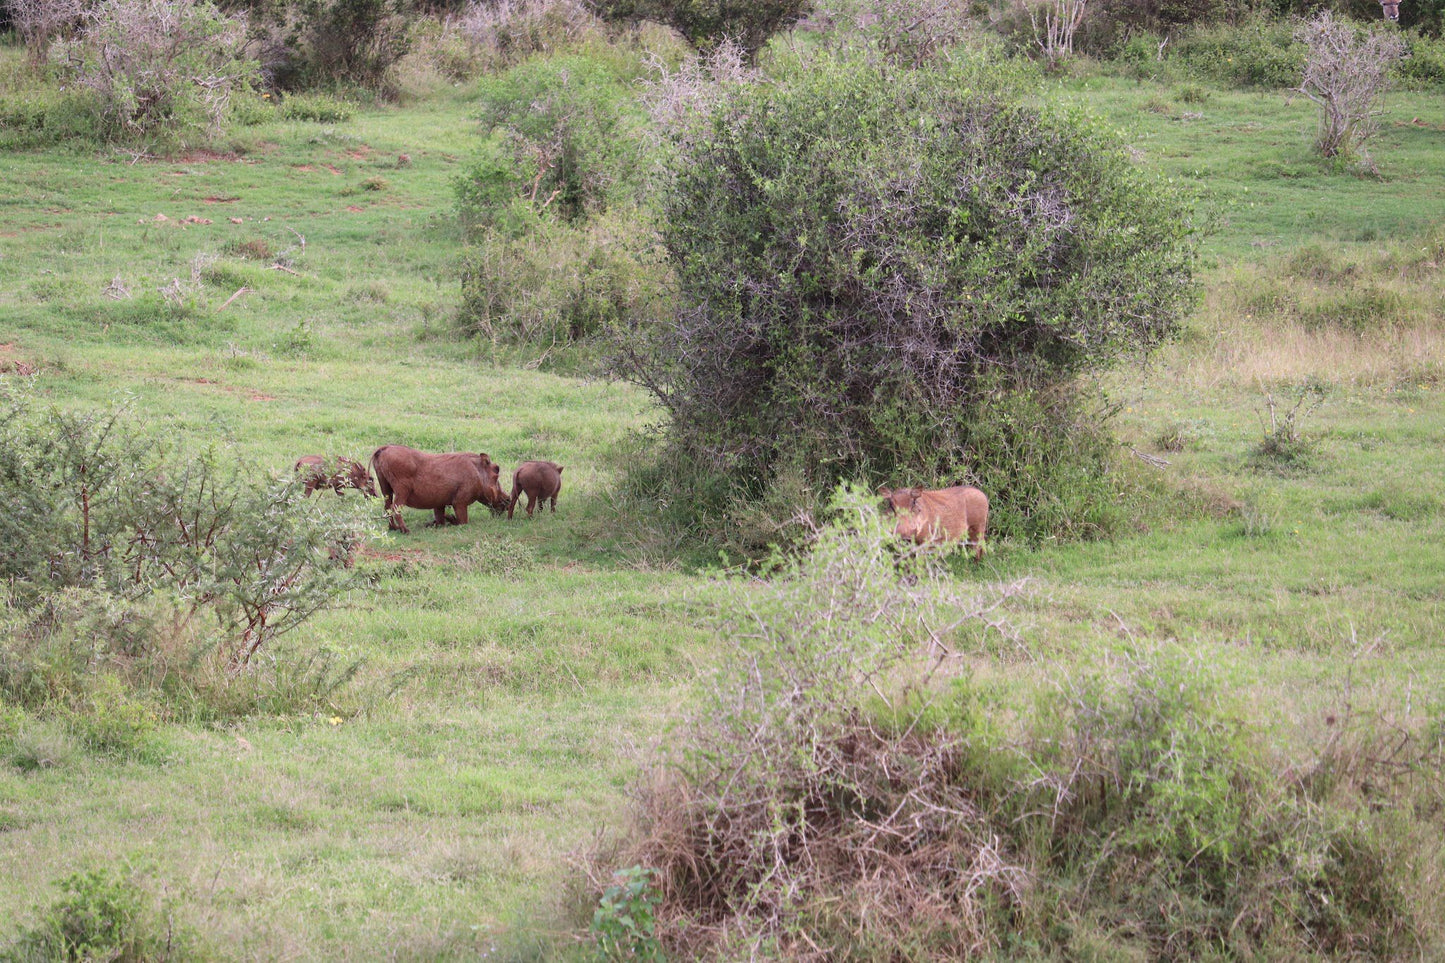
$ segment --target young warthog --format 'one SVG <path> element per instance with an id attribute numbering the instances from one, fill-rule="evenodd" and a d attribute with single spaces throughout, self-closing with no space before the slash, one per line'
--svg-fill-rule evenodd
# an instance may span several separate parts
<path id="1" fill-rule="evenodd" d="M 388 445 L 377 449 L 371 457 L 370 463 L 379 484 L 390 519 L 390 527 L 403 533 L 409 531 L 401 517 L 400 508 L 405 507 L 434 510 L 435 524 L 466 524 L 469 504 L 482 502 L 495 509 L 504 508 L 509 501 L 498 483 L 500 468 L 484 453 L 457 452 L 437 454 L 427 453 L 401 445 Z M 447 517 L 446 510 L 449 506 L 455 511 L 455 518 Z"/>
<path id="2" fill-rule="evenodd" d="M 542 506 L 550 499 L 552 513 L 556 511 L 557 496 L 560 491 L 563 467 L 549 461 L 524 461 L 514 473 L 510 502 L 506 515 L 511 519 L 521 493 L 525 492 L 528 498 L 526 509 L 528 516 L 532 516 L 534 506 Z"/>
<path id="3" fill-rule="evenodd" d="M 988 498 L 981 490 L 970 486 L 958 486 L 940 490 L 926 490 L 919 487 L 893 489 L 883 486 L 878 491 L 886 500 L 884 509 L 900 517 L 894 533 L 918 544 L 958 540 L 967 537 L 966 546 L 974 546 L 976 560 L 981 559 L 988 515 Z"/>
<path id="4" fill-rule="evenodd" d="M 377 494 L 369 471 L 365 466 L 345 457 L 330 458 L 319 455 L 308 455 L 297 459 L 294 465 L 294 471 L 303 476 L 305 497 L 320 488 L 329 487 L 340 496 L 344 488 L 353 488 L 372 498 Z"/>

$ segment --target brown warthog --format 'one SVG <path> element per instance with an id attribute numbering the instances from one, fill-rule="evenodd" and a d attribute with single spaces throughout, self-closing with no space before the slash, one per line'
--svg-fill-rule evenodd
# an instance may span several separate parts
<path id="1" fill-rule="evenodd" d="M 988 515 L 988 498 L 981 490 L 970 486 L 959 486 L 938 490 L 925 490 L 920 487 L 893 489 L 883 486 L 878 491 L 886 500 L 884 509 L 900 516 L 894 534 L 917 543 L 954 541 L 968 536 L 965 545 L 975 547 L 975 560 L 981 559 Z"/>
<path id="2" fill-rule="evenodd" d="M 316 489 L 329 487 L 340 496 L 344 488 L 353 488 L 372 498 L 377 494 L 369 471 L 364 465 L 344 457 L 329 458 L 319 455 L 308 455 L 297 459 L 294 466 L 295 473 L 302 474 L 305 487 L 303 494 L 308 497 Z"/>
<path id="3" fill-rule="evenodd" d="M 561 489 L 563 467 L 549 461 L 534 461 L 523 462 L 514 473 L 509 505 L 507 509 L 507 517 L 511 519 L 521 493 L 525 492 L 528 499 L 526 510 L 529 517 L 533 515 L 534 506 L 543 506 L 550 499 L 552 513 L 556 511 L 557 496 Z"/>
<path id="4" fill-rule="evenodd" d="M 383 496 L 391 528 L 404 533 L 409 531 L 401 517 L 401 507 L 434 510 L 435 524 L 466 524 L 468 505 L 481 501 L 498 512 L 507 506 L 508 499 L 498 483 L 500 468 L 484 453 L 459 452 L 434 454 L 399 445 L 388 445 L 377 449 L 371 457 L 370 462 Z M 455 518 L 447 517 L 446 510 L 449 506 L 455 511 Z"/>

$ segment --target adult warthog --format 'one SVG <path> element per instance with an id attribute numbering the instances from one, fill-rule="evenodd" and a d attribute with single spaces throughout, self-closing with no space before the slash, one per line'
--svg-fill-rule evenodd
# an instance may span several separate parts
<path id="1" fill-rule="evenodd" d="M 496 511 L 505 510 L 509 500 L 498 483 L 500 468 L 484 453 L 459 452 L 434 454 L 399 445 L 388 445 L 377 449 L 371 457 L 370 464 L 381 490 L 392 529 L 405 533 L 409 531 L 401 516 L 401 507 L 433 510 L 435 517 L 434 524 L 467 524 L 468 505 L 480 501 Z M 447 507 L 454 509 L 455 518 L 447 517 Z"/>
<path id="2" fill-rule="evenodd" d="M 988 498 L 981 490 L 970 486 L 957 486 L 939 490 L 926 490 L 919 487 L 894 489 L 883 486 L 877 492 L 886 499 L 884 509 L 899 517 L 894 534 L 917 543 L 956 541 L 966 537 L 966 546 L 974 547 L 976 560 L 981 559 L 988 514 Z"/>

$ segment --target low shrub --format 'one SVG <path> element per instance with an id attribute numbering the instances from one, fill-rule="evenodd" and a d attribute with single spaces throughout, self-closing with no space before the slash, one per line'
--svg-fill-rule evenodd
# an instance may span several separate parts
<path id="1" fill-rule="evenodd" d="M 1183 64 L 1189 72 L 1222 83 L 1243 87 L 1291 88 L 1297 86 L 1303 69 L 1305 54 L 1303 45 L 1295 42 L 1290 23 L 1260 16 L 1235 24 L 1218 24 L 1196 27 L 1181 33 L 1170 47 L 1169 58 Z"/>
<path id="2" fill-rule="evenodd" d="M 40 912 L 38 922 L 20 930 L 9 947 L 0 947 L 0 959 L 10 963 L 105 960 L 129 963 L 166 958 L 196 950 L 178 935 L 169 923 L 160 919 L 151 899 L 130 874 L 116 874 L 104 869 L 75 873 L 57 882 L 62 896 Z"/>
<path id="3" fill-rule="evenodd" d="M 0 516 L 0 540 L 13 548 L 0 559 L 0 576 L 7 580 L 7 603 L 27 623 L 4 643 L 10 698 L 35 689 L 36 652 L 49 645 L 93 645 L 85 666 L 141 656 L 161 634 L 146 624 L 163 614 L 179 625 L 214 624 L 214 630 L 197 632 L 238 672 L 264 647 L 336 601 L 355 578 L 344 564 L 350 549 L 370 527 L 360 509 L 330 500 L 300 501 L 298 481 L 286 476 L 258 484 L 250 467 L 216 449 L 198 453 L 170 451 L 129 428 L 122 409 L 82 413 L 37 408 L 26 394 L 8 387 L 0 397 L 0 495 L 12 509 Z M 92 625 L 95 635 L 78 636 L 76 626 Z M 77 609 L 89 613 L 79 620 L 62 616 Z"/>
<path id="4" fill-rule="evenodd" d="M 293 93 L 285 98 L 281 106 L 281 115 L 285 120 L 313 122 L 327 124 L 342 123 L 351 119 L 355 109 L 352 104 L 333 95 L 314 92 Z"/>
<path id="5" fill-rule="evenodd" d="M 90 133 L 98 141 L 137 144 L 152 150 L 172 150 L 204 142 L 218 135 L 226 123 L 232 98 L 242 94 L 259 81 L 259 66 L 245 56 L 243 25 L 223 15 L 207 0 L 105 0 L 85 10 L 83 31 L 67 45 L 63 76 L 78 90 L 92 120 Z"/>
<path id="6" fill-rule="evenodd" d="M 462 272 L 462 300 L 457 320 L 463 331 L 494 344 L 550 346 L 567 344 L 658 322 L 670 306 L 670 274 L 658 251 L 645 214 L 624 209 L 611 211 L 576 226 L 536 220 L 533 230 L 513 237 L 501 231 L 488 232 L 464 256 Z"/>
<path id="7" fill-rule="evenodd" d="M 805 553 L 776 558 L 765 576 L 725 578 L 716 593 L 718 641 L 731 651 L 701 690 L 700 701 L 660 762 L 635 786 L 636 816 L 626 838 L 590 867 L 595 890 L 623 898 L 607 865 L 627 866 L 657 941 L 674 958 L 775 958 L 916 961 L 1022 955 L 1041 958 L 1282 958 L 1347 952 L 1383 958 L 1410 953 L 1427 931 L 1432 908 L 1412 905 L 1416 873 L 1404 847 L 1390 844 L 1398 821 L 1371 791 L 1401 799 L 1419 777 L 1441 790 L 1437 736 L 1428 732 L 1411 742 L 1409 780 L 1358 762 L 1386 754 L 1350 751 L 1358 742 L 1330 741 L 1312 769 L 1273 767 L 1237 709 L 1228 704 L 1202 658 L 1179 650 L 1127 647 L 1111 668 L 1062 680 L 1032 706 L 1011 706 L 970 681 L 963 659 L 995 635 L 1019 646 L 1005 619 L 1010 587 L 966 599 L 932 553 L 897 553 L 871 507 L 855 496 L 832 504 L 841 520 L 814 532 Z"/>
<path id="8" fill-rule="evenodd" d="M 604 26 L 585 0 L 473 0 L 456 19 L 456 28 L 468 45 L 468 77 L 477 72 L 493 72 L 517 65 L 535 55 L 555 55 L 575 50 L 586 42 L 604 37 Z"/>
<path id="9" fill-rule="evenodd" d="M 1304 432 L 1303 424 L 1325 401 L 1324 391 L 1316 386 L 1306 385 L 1296 388 L 1294 402 L 1287 410 L 1271 392 L 1266 392 L 1263 412 L 1258 412 L 1261 428 L 1261 439 L 1249 452 L 1249 463 L 1258 470 L 1286 473 L 1306 470 L 1311 466 L 1316 454 L 1316 441 Z"/>

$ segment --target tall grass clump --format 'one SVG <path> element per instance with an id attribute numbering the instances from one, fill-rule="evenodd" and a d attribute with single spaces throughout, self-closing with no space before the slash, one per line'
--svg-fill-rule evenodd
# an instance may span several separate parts
<path id="1" fill-rule="evenodd" d="M 674 957 L 694 959 L 939 960 L 1038 953 L 1048 957 L 1194 958 L 1215 950 L 1250 958 L 1353 950 L 1379 957 L 1409 951 L 1429 915 L 1411 906 L 1419 882 L 1405 853 L 1390 844 L 1389 823 L 1321 774 L 1340 770 L 1333 751 L 1303 770 L 1276 770 L 1197 656 L 1132 646 L 1107 669 L 1063 680 L 1027 707 L 971 683 L 965 656 L 1027 657 L 1028 647 L 1006 621 L 1014 584 L 963 595 L 930 553 L 899 556 L 873 510 L 855 497 L 834 502 L 840 521 L 812 531 L 805 553 L 778 559 L 766 578 L 730 578 L 720 586 L 717 632 L 730 654 L 704 682 L 691 713 L 662 759 L 634 787 L 634 819 L 626 835 L 590 863 L 596 890 L 619 885 L 610 870 L 623 865 L 647 908 L 650 939 Z M 1423 754 L 1415 771 L 1431 779 Z"/>
<path id="2" fill-rule="evenodd" d="M 744 510 L 792 472 L 815 494 L 848 477 L 926 483 L 973 477 L 983 468 L 976 449 L 1030 430 L 1013 420 L 1021 406 L 992 401 L 1062 388 L 1084 374 L 1152 348 L 1168 337 L 1192 302 L 1193 228 L 1183 197 L 1133 170 L 1116 144 L 1083 120 L 1038 109 L 1022 92 L 1024 79 L 986 55 L 914 69 L 847 52 L 801 57 L 769 82 L 733 81 L 677 120 L 659 230 L 678 283 L 680 307 L 666 323 L 630 332 L 615 363 L 618 374 L 650 391 L 666 414 L 667 463 L 690 462 L 722 479 L 723 503 L 688 498 L 713 515 Z M 1033 406 L 1067 424 L 1087 417 L 1087 411 L 1060 402 Z"/>

